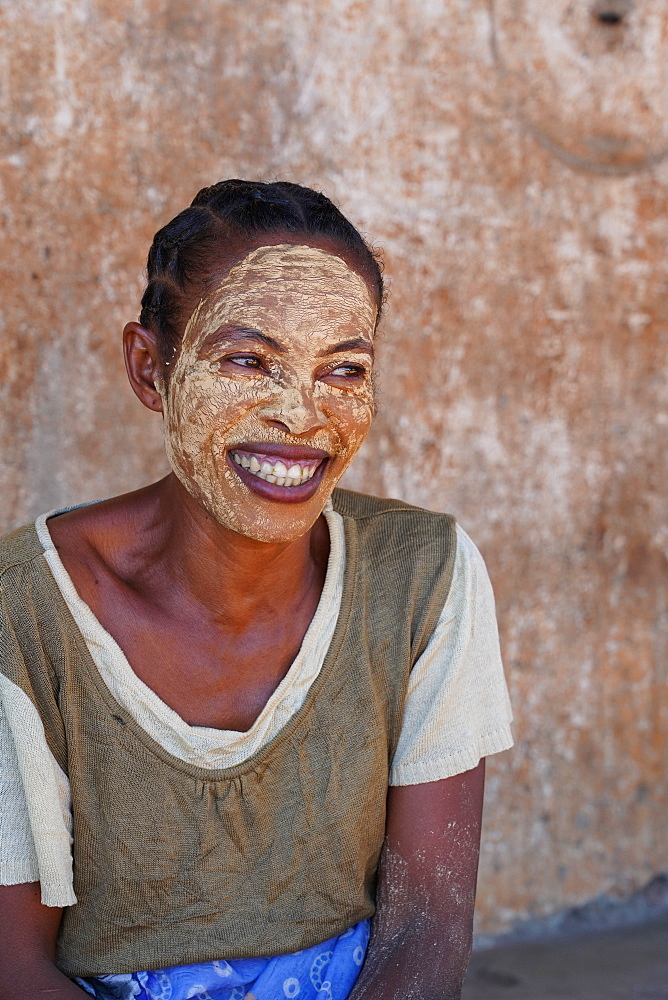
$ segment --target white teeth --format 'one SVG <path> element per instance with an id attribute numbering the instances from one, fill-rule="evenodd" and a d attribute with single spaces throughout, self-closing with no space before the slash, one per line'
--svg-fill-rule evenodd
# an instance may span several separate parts
<path id="1" fill-rule="evenodd" d="M 284 461 L 278 460 L 273 464 L 267 459 L 261 461 L 254 455 L 249 456 L 232 451 L 232 458 L 239 465 L 248 470 L 259 478 L 278 485 L 288 487 L 299 486 L 312 478 L 319 464 L 311 461 L 303 466 L 298 463 L 294 463 L 288 468 Z"/>

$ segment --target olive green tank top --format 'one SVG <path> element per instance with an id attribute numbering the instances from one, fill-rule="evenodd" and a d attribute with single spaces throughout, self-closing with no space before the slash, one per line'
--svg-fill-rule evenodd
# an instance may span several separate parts
<path id="1" fill-rule="evenodd" d="M 57 947 L 57 966 L 70 977 L 120 973 L 221 959 L 278 955 L 310 947 L 373 915 L 376 871 L 384 836 L 388 772 L 400 730 L 403 704 L 410 670 L 426 646 L 446 600 L 453 573 L 456 539 L 454 519 L 397 502 L 335 489 L 332 499 L 345 524 L 346 564 L 340 615 L 323 666 L 301 707 L 273 739 L 240 765 L 217 770 L 199 768 L 176 758 L 156 743 L 114 699 L 101 677 L 47 565 L 34 527 L 21 528 L 0 542 L 0 569 L 4 602 L 0 632 L 0 663 L 3 672 L 28 695 L 40 714 L 50 750 L 70 780 L 73 814 L 75 905 L 64 909 Z"/>

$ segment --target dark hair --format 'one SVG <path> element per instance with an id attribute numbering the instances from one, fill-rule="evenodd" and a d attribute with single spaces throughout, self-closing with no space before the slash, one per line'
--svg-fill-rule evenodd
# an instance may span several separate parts
<path id="1" fill-rule="evenodd" d="M 334 241 L 357 263 L 362 274 L 374 288 L 380 312 L 383 300 L 383 281 L 379 259 L 355 228 L 327 197 L 309 188 L 286 182 L 260 183 L 231 178 L 200 190 L 188 207 L 156 233 L 148 256 L 147 267 L 148 282 L 141 301 L 142 308 L 139 322 L 157 335 L 163 361 L 171 356 L 178 345 L 185 319 L 182 315 L 189 294 L 207 278 L 226 247 L 260 234 L 287 232 L 304 237 L 325 237 Z"/>

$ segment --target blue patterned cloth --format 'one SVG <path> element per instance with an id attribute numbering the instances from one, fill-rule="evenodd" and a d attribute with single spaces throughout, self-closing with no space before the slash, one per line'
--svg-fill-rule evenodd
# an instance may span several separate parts
<path id="1" fill-rule="evenodd" d="M 89 995 L 99 1000 L 285 1000 L 346 1000 L 355 984 L 365 957 L 370 934 L 370 920 L 363 920 L 339 936 L 308 949 L 272 958 L 221 960 L 129 974 L 108 975 L 75 980 Z"/>

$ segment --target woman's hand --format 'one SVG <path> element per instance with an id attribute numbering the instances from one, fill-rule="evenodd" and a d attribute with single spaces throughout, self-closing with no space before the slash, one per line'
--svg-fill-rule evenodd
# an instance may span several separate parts
<path id="1" fill-rule="evenodd" d="M 371 942 L 362 973 L 348 1000 L 396 1000 L 414 997 L 418 1000 L 459 1000 L 471 950 L 473 913 L 479 853 L 484 779 L 484 759 L 475 769 L 440 781 L 389 789 L 386 835 L 379 871 L 376 914 L 373 921 Z"/>
<path id="2" fill-rule="evenodd" d="M 0 887 L 0 1000 L 82 1000 L 87 995 L 55 967 L 55 943 L 62 912 L 60 908 L 48 907 L 41 904 L 39 883 L 35 882 Z"/>

